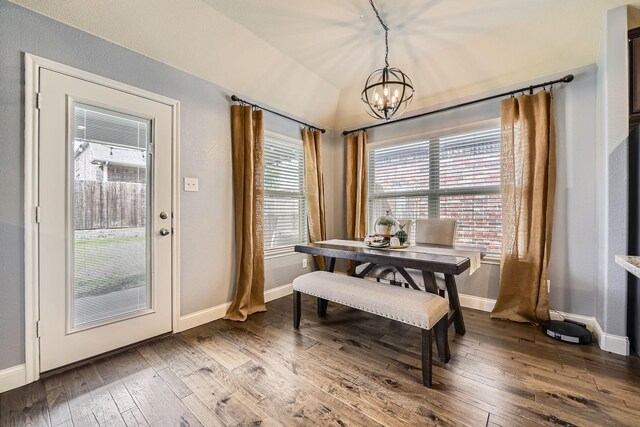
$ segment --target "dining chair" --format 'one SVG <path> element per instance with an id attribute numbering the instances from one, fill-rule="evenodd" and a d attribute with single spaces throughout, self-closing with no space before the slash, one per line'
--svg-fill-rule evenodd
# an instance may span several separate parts
<path id="1" fill-rule="evenodd" d="M 457 219 L 418 219 L 416 225 L 415 243 L 448 246 L 453 246 L 455 240 L 457 228 Z M 369 274 L 379 280 L 388 280 L 391 284 L 409 287 L 409 285 L 393 266 L 378 266 Z M 421 271 L 413 269 L 405 269 L 409 274 L 418 286 L 424 289 L 426 287 Z M 438 288 L 438 294 L 443 297 L 446 287 L 444 274 L 440 273 L 435 273 L 435 281 Z"/>
<path id="2" fill-rule="evenodd" d="M 438 245 L 449 246 L 453 246 L 455 240 L 457 228 L 457 219 L 426 219 L 416 221 L 416 234 L 415 243 Z M 435 281 L 438 288 L 438 294 L 443 297 L 446 287 L 444 274 L 440 273 L 435 273 Z M 425 288 L 422 272 L 414 269 L 406 269 L 418 286 Z M 409 287 L 409 284 L 401 280 L 405 287 Z"/>
<path id="3" fill-rule="evenodd" d="M 457 223 L 457 219 L 424 219 L 416 221 L 416 233 L 415 242 L 425 244 L 453 246 L 456 235 Z"/>

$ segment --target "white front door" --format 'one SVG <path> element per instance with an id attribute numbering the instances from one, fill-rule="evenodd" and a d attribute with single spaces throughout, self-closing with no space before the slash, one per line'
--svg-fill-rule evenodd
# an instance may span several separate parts
<path id="1" fill-rule="evenodd" d="M 172 241 L 172 106 L 54 71 L 41 68 L 39 79 L 39 186 L 40 368 L 43 372 L 171 331 Z"/>

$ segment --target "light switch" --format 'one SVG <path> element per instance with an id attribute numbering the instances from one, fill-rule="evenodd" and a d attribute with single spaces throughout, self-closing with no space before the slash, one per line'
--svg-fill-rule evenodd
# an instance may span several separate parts
<path id="1" fill-rule="evenodd" d="M 198 184 L 198 179 L 196 178 L 189 178 L 185 177 L 184 180 L 184 191 L 187 192 L 195 192 L 199 191 Z"/>

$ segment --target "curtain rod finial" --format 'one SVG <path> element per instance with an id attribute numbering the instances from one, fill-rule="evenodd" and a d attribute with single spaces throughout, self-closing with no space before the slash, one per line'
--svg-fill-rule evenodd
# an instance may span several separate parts
<path id="1" fill-rule="evenodd" d="M 572 74 L 568 74 L 570 75 L 566 75 L 562 80 L 564 83 L 568 83 L 574 80 L 574 75 Z"/>
<path id="2" fill-rule="evenodd" d="M 238 101 L 239 99 L 235 94 L 231 96 L 231 100 L 234 101 Z"/>

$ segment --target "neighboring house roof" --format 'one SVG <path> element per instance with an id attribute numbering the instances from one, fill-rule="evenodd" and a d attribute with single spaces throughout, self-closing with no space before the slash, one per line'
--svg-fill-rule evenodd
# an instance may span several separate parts
<path id="1" fill-rule="evenodd" d="M 146 158 L 142 155 L 146 152 L 135 149 L 128 149 L 117 147 L 108 146 L 103 144 L 86 142 L 78 144 L 79 140 L 76 140 L 76 156 L 80 155 L 83 151 L 91 154 L 91 163 L 102 163 L 115 164 L 124 166 L 143 167 L 146 165 Z M 82 151 L 78 152 L 81 147 Z"/>

